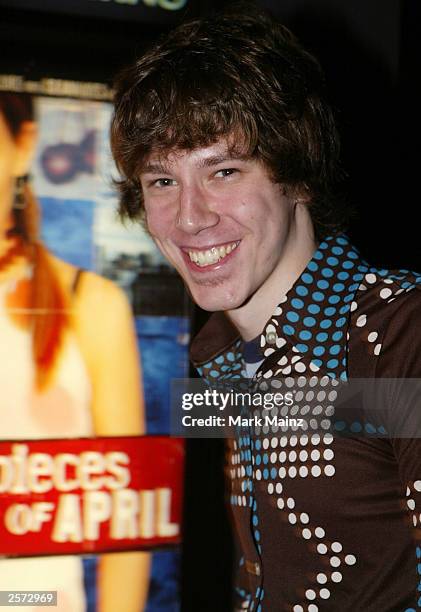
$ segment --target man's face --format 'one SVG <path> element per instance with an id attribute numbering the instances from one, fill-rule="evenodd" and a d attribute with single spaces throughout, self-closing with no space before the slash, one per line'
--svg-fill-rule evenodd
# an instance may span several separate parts
<path id="1" fill-rule="evenodd" d="M 273 182 L 263 164 L 252 158 L 230 153 L 225 139 L 212 145 L 190 151 L 177 151 L 163 158 L 152 154 L 147 161 L 140 176 L 144 199 L 148 229 L 163 254 L 179 272 L 197 304 L 208 311 L 230 311 L 240 307 L 256 292 L 263 291 L 268 280 L 280 264 L 290 232 L 293 207 L 293 200 L 284 194 L 282 186 Z"/>

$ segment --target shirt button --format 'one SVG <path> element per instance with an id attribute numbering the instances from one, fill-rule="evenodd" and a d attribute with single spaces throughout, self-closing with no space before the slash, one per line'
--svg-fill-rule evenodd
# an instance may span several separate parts
<path id="1" fill-rule="evenodd" d="M 275 332 L 268 332 L 266 335 L 266 342 L 269 344 L 275 344 L 277 339 L 277 336 Z"/>
<path id="2" fill-rule="evenodd" d="M 260 566 L 258 563 L 253 564 L 255 565 L 255 572 L 256 576 L 260 576 L 261 573 Z"/>

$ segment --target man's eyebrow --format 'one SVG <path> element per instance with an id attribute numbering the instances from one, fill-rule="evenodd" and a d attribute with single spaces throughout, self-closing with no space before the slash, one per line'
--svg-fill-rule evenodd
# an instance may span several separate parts
<path id="1" fill-rule="evenodd" d="M 199 168 L 215 166 L 223 163 L 241 160 L 243 161 L 249 159 L 249 156 L 243 154 L 224 152 L 225 153 L 213 155 L 200 160 L 197 166 Z"/>
<path id="2" fill-rule="evenodd" d="M 163 163 L 159 162 L 149 162 L 147 163 L 141 167 L 140 172 L 142 174 L 148 173 L 155 174 L 169 174 L 170 172 L 169 170 Z"/>

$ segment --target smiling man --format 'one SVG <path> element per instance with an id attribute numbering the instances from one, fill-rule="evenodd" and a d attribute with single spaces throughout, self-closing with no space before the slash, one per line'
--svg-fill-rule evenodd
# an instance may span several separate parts
<path id="1" fill-rule="evenodd" d="M 415 378 L 421 375 L 421 351 L 408 330 L 417 330 L 420 276 L 407 272 L 393 273 L 368 266 L 341 232 L 347 213 L 333 194 L 338 176 L 338 139 L 332 112 L 324 97 L 322 73 L 316 60 L 301 47 L 291 33 L 251 8 L 247 13 L 226 12 L 213 18 L 182 25 L 125 71 L 117 84 L 115 112 L 112 129 L 112 148 L 121 176 L 121 212 L 142 221 L 162 252 L 179 272 L 196 303 L 214 313 L 192 344 L 192 358 L 204 378 L 211 380 L 237 378 L 243 373 L 262 385 L 294 389 L 296 401 L 274 413 L 284 417 L 300 415 L 301 430 L 277 426 L 244 425 L 227 445 L 230 500 L 242 555 L 239 566 L 236 609 L 261 610 L 379 612 L 414 611 L 418 604 L 417 541 L 420 522 L 421 450 L 415 435 L 401 435 L 395 416 L 409 413 L 400 390 L 386 399 L 388 423 L 367 419 L 359 396 L 352 396 L 350 409 L 337 401 L 336 385 L 354 378 Z M 250 410 L 250 422 L 260 423 L 257 411 Z"/>

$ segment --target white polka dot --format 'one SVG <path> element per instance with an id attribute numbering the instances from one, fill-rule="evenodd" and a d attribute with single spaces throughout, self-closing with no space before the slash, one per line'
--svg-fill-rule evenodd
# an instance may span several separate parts
<path id="1" fill-rule="evenodd" d="M 299 475 L 304 478 L 308 476 L 308 468 L 305 466 L 300 466 L 299 471 Z"/>
<path id="2" fill-rule="evenodd" d="M 354 300 L 351 304 L 350 311 L 353 312 L 357 309 L 357 304 Z"/>
<path id="3" fill-rule="evenodd" d="M 326 554 L 327 552 L 327 546 L 321 543 L 317 545 L 317 552 L 320 554 Z"/>
<path id="4" fill-rule="evenodd" d="M 329 477 L 332 477 L 335 473 L 335 468 L 333 465 L 329 464 L 330 465 L 325 466 L 324 470 L 324 474 Z"/>
<path id="5" fill-rule="evenodd" d="M 331 576 L 331 578 L 332 582 L 337 583 L 341 582 L 342 578 L 342 574 L 339 572 L 333 572 Z"/>
<path id="6" fill-rule="evenodd" d="M 319 538 L 323 538 L 325 536 L 325 532 L 323 528 L 319 527 L 318 526 L 315 530 L 315 535 Z"/>
<path id="7" fill-rule="evenodd" d="M 348 565 L 354 565 L 356 562 L 356 557 L 353 555 L 347 555 L 345 558 L 345 563 Z"/>
<path id="8" fill-rule="evenodd" d="M 300 520 L 303 524 L 307 524 L 309 521 L 309 515 L 306 513 L 301 513 L 300 516 Z"/>
<path id="9" fill-rule="evenodd" d="M 293 612 L 304 612 L 304 608 L 300 605 L 295 605 L 293 608 Z"/>
<path id="10" fill-rule="evenodd" d="M 302 530 L 302 535 L 304 539 L 310 539 L 311 537 L 311 531 L 308 529 L 306 528 Z"/>
<path id="11" fill-rule="evenodd" d="M 378 333 L 376 332 L 372 332 L 368 334 L 368 341 L 371 342 L 375 342 L 378 336 Z"/>
<path id="12" fill-rule="evenodd" d="M 282 493 L 283 489 L 283 485 L 281 483 L 277 483 L 276 486 L 276 493 L 278 494 Z"/>
<path id="13" fill-rule="evenodd" d="M 320 584 L 326 584 L 327 580 L 327 576 L 324 574 L 323 573 L 319 573 L 316 578 L 317 582 Z"/>
<path id="14" fill-rule="evenodd" d="M 380 291 L 380 296 L 382 299 L 386 299 L 390 297 L 392 294 L 392 290 L 389 288 L 385 288 Z"/>
<path id="15" fill-rule="evenodd" d="M 290 439 L 290 446 L 294 447 L 295 446 L 296 446 L 298 442 L 298 437 L 296 435 L 292 435 Z"/>
<path id="16" fill-rule="evenodd" d="M 278 473 L 279 477 L 281 478 L 285 478 L 286 476 L 286 469 L 284 467 L 280 467 L 282 468 L 279 468 Z"/>
<path id="17" fill-rule="evenodd" d="M 416 527 L 417 525 L 417 519 L 415 515 L 414 514 L 412 518 L 413 524 L 413 526 Z"/>
<path id="18" fill-rule="evenodd" d="M 324 599 L 328 599 L 330 596 L 330 591 L 327 589 L 321 589 L 319 593 L 321 598 Z"/>
<path id="19" fill-rule="evenodd" d="M 318 612 L 318 607 L 315 605 L 314 604 L 310 604 L 308 607 L 308 612 Z"/>
<path id="20" fill-rule="evenodd" d="M 283 509 L 285 504 L 284 505 L 284 500 L 281 498 L 280 497 L 277 501 L 277 504 L 278 508 L 282 510 Z"/>
<path id="21" fill-rule="evenodd" d="M 297 458 L 297 453 L 295 451 L 291 451 L 289 454 L 289 461 L 291 462 L 295 462 Z"/>
<path id="22" fill-rule="evenodd" d="M 314 445 L 318 445 L 320 442 L 320 436 L 317 434 L 313 434 L 311 437 L 311 443 Z"/>
<path id="23" fill-rule="evenodd" d="M 278 439 L 275 437 L 274 436 L 271 440 L 271 446 L 272 448 L 276 448 L 278 444 Z"/>
<path id="24" fill-rule="evenodd" d="M 341 562 L 339 558 L 340 557 L 334 556 L 330 558 L 330 563 L 332 567 L 339 567 L 341 563 Z"/>
<path id="25" fill-rule="evenodd" d="M 407 505 L 410 510 L 415 510 L 415 501 L 413 499 L 409 499 L 408 501 L 407 499 Z"/>
<path id="26" fill-rule="evenodd" d="M 406 489 L 406 496 L 409 496 L 411 491 L 410 490 L 408 486 Z"/>
<path id="27" fill-rule="evenodd" d="M 302 435 L 299 441 L 302 446 L 303 446 L 307 445 L 308 441 L 308 436 L 306 435 Z M 306 452 L 305 450 L 304 452 Z"/>
<path id="28" fill-rule="evenodd" d="M 338 553 L 342 551 L 342 545 L 338 542 L 333 542 L 331 546 L 332 551 L 336 553 Z"/>
<path id="29" fill-rule="evenodd" d="M 274 487 L 273 483 L 270 483 L 268 486 L 268 493 L 271 494 L 274 492 Z"/>
<path id="30" fill-rule="evenodd" d="M 314 590 L 310 589 L 308 589 L 305 593 L 307 599 L 312 600 L 314 600 L 316 598 L 316 594 Z"/>
<path id="31" fill-rule="evenodd" d="M 367 316 L 364 314 L 363 314 L 358 317 L 356 324 L 358 327 L 362 327 L 366 325 L 367 320 Z"/>
<path id="32" fill-rule="evenodd" d="M 329 433 L 325 433 L 327 434 L 324 434 L 323 439 L 324 444 L 331 444 L 333 441 L 333 434 Z"/>
<path id="33" fill-rule="evenodd" d="M 281 447 L 285 447 L 287 445 L 288 441 L 287 437 L 286 436 L 282 436 L 280 439 L 280 445 Z"/>
<path id="34" fill-rule="evenodd" d="M 262 476 L 260 469 L 257 469 L 255 474 L 255 478 L 258 480 L 261 480 Z"/>
<path id="35" fill-rule="evenodd" d="M 283 463 L 287 460 L 286 459 L 287 456 L 285 451 L 283 451 L 279 453 L 279 462 Z"/>
<path id="36" fill-rule="evenodd" d="M 262 445 L 264 449 L 268 449 L 269 445 L 269 443 L 270 443 L 268 438 L 264 438 L 263 441 Z M 256 416 L 258 416 L 258 414 L 256 411 Z"/>
<path id="37" fill-rule="evenodd" d="M 421 492 L 421 480 L 418 480 L 414 482 L 414 487 L 416 491 Z"/>
<path id="38" fill-rule="evenodd" d="M 295 514 L 294 513 L 290 513 L 288 517 L 288 521 L 292 524 L 296 524 L 297 520 L 297 518 Z"/>
<path id="39" fill-rule="evenodd" d="M 297 469 L 293 466 L 292 466 L 288 469 L 288 473 L 289 477 L 294 478 L 297 474 Z"/>
<path id="40" fill-rule="evenodd" d="M 383 344 L 379 343 L 375 346 L 373 353 L 374 352 L 375 355 L 379 355 L 381 351 L 382 345 Z"/>
<path id="41" fill-rule="evenodd" d="M 365 281 L 370 284 L 374 284 L 377 280 L 377 278 L 375 274 L 371 273 L 365 275 Z"/>
<path id="42" fill-rule="evenodd" d="M 320 451 L 316 450 L 312 450 L 310 455 L 312 460 L 315 461 L 319 460 L 320 458 Z"/>
<path id="43" fill-rule="evenodd" d="M 317 465 L 315 465 L 311 468 L 311 472 L 312 476 L 316 477 L 320 476 L 321 472 L 321 468 Z"/>
<path id="44" fill-rule="evenodd" d="M 326 449 L 323 453 L 323 456 L 325 460 L 329 461 L 333 459 L 334 455 L 334 454 L 333 450 L 329 448 L 330 449 Z"/>
<path id="45" fill-rule="evenodd" d="M 287 500 L 287 504 L 288 508 L 293 509 L 295 506 L 295 500 L 291 497 L 290 496 Z"/>

